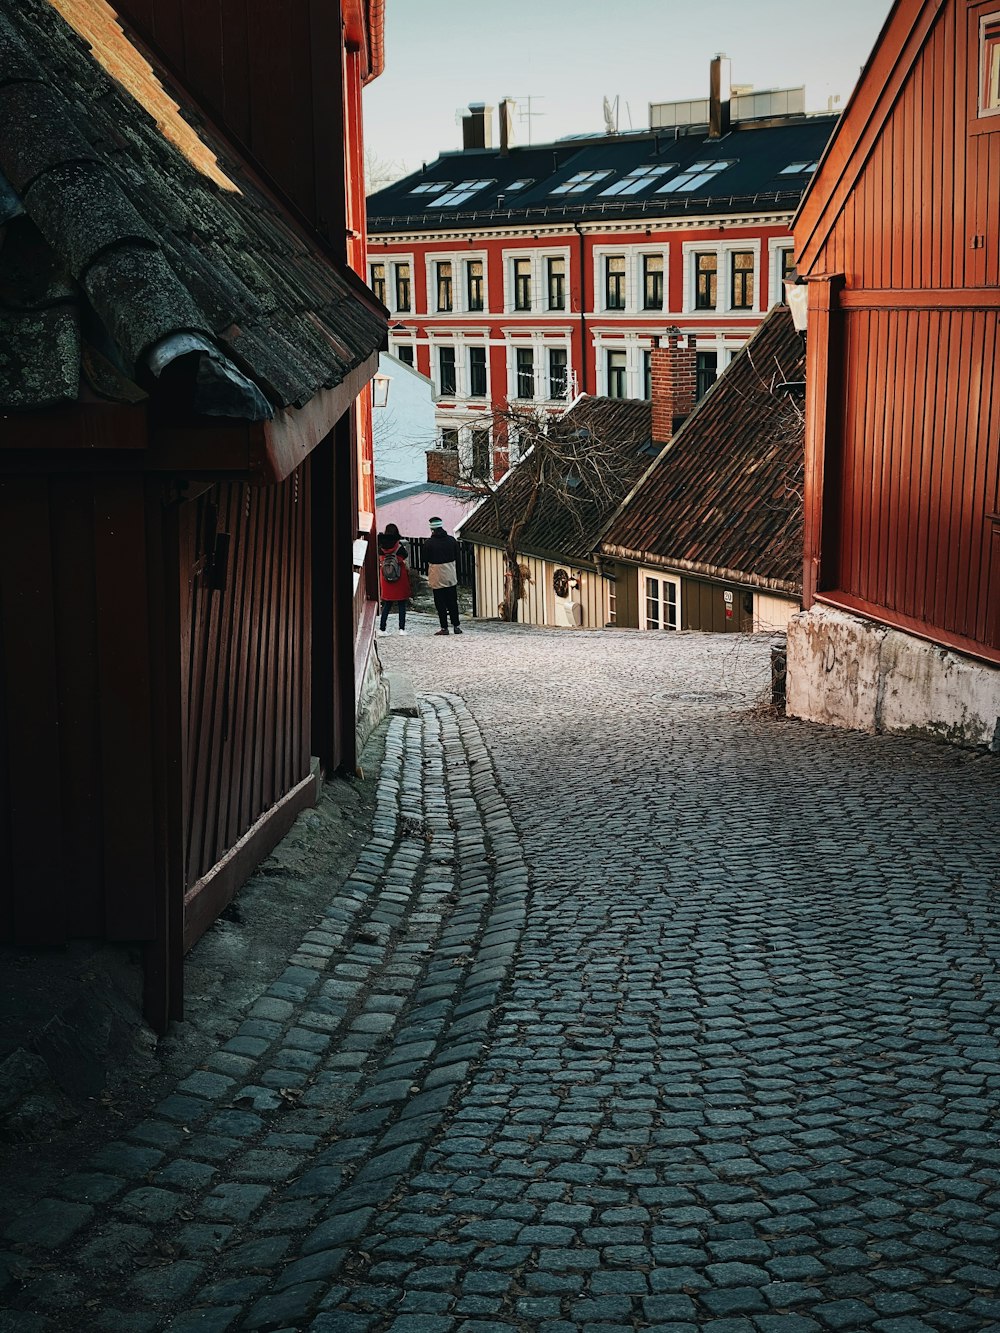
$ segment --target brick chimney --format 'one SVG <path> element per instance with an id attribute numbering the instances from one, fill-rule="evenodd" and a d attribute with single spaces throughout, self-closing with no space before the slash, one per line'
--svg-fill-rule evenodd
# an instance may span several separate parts
<path id="1" fill-rule="evenodd" d="M 427 451 L 426 457 L 427 475 L 427 483 L 456 487 L 459 483 L 459 456 L 457 450 L 451 449 L 433 449 Z"/>
<path id="2" fill-rule="evenodd" d="M 663 336 L 659 337 L 651 351 L 652 438 L 655 443 L 666 443 L 694 408 L 696 396 L 696 336 L 690 333 L 686 345 L 681 345 L 681 335 L 678 329 L 672 328 Z"/>

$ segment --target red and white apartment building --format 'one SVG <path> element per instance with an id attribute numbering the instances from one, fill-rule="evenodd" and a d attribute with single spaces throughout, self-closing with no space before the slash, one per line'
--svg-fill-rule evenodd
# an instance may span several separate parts
<path id="1" fill-rule="evenodd" d="M 443 154 L 423 169 L 368 197 L 369 282 L 391 313 L 390 351 L 434 382 L 439 456 L 432 480 L 449 481 L 448 455 L 460 450 L 480 473 L 487 457 L 499 476 L 507 466 L 506 452 L 492 443 L 493 412 L 518 403 L 560 412 L 579 394 L 641 399 L 650 397 L 650 353 L 656 338 L 672 327 L 697 336 L 699 396 L 706 390 L 782 295 L 782 282 L 793 266 L 790 221 L 838 117 L 834 114 L 805 114 L 805 88 L 761 92 L 731 87 L 729 61 L 712 60 L 710 98 L 651 105 L 648 131 L 584 136 L 528 147 L 512 146 L 513 102 L 499 104 L 499 146 L 493 146 L 493 108 L 476 103 L 463 120 L 463 150 Z"/>

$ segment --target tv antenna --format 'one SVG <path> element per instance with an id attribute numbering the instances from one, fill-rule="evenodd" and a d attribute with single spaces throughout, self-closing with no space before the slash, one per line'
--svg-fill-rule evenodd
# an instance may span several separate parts
<path id="1" fill-rule="evenodd" d="M 528 95 L 523 97 L 514 96 L 510 99 L 516 103 L 518 120 L 526 122 L 527 126 L 526 145 L 530 146 L 532 142 L 532 122 L 535 117 L 544 116 L 544 112 L 533 110 L 532 103 L 544 99 L 544 95 Z"/>

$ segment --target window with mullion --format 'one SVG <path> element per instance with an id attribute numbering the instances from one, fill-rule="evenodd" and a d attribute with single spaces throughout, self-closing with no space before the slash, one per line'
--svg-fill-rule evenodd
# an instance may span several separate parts
<path id="1" fill-rule="evenodd" d="M 717 366 L 718 356 L 716 352 L 696 352 L 696 401 L 700 401 L 708 391 L 717 378 Z"/>
<path id="2" fill-rule="evenodd" d="M 663 306 L 664 288 L 664 264 L 662 255 L 644 255 L 643 260 L 643 308 L 647 310 L 661 310 Z"/>
<path id="3" fill-rule="evenodd" d="M 735 309 L 748 310 L 754 307 L 754 267 L 755 257 L 753 252 L 740 251 L 731 253 L 730 288 L 730 308 Z"/>
<path id="4" fill-rule="evenodd" d="M 386 267 L 384 263 L 372 263 L 371 268 L 371 287 L 375 296 L 382 304 L 386 306 Z"/>
<path id="5" fill-rule="evenodd" d="M 565 259 L 561 257 L 550 257 L 547 262 L 548 310 L 564 310 L 566 302 L 565 287 L 566 280 L 565 265 Z"/>
<path id="6" fill-rule="evenodd" d="M 531 260 L 527 258 L 513 260 L 514 290 L 514 309 L 521 311 L 530 311 L 532 306 Z"/>
<path id="7" fill-rule="evenodd" d="M 486 347 L 473 346 L 468 349 L 469 365 L 469 392 L 472 397 L 486 398 L 487 393 L 487 374 Z"/>
<path id="8" fill-rule="evenodd" d="M 715 310 L 717 303 L 718 255 L 713 252 L 701 252 L 695 254 L 695 308 L 701 310 Z"/>
<path id="9" fill-rule="evenodd" d="M 607 375 L 607 397 L 622 399 L 627 396 L 627 359 L 625 350 L 609 350 L 606 357 Z"/>
<path id="10" fill-rule="evenodd" d="M 454 396 L 456 392 L 456 356 L 454 347 L 439 347 L 438 352 L 439 388 L 440 396 Z"/>
<path id="11" fill-rule="evenodd" d="M 626 263 L 624 255 L 605 257 L 605 308 L 609 310 L 626 310 Z"/>
<path id="12" fill-rule="evenodd" d="M 395 265 L 395 307 L 397 311 L 408 312 L 411 308 L 411 283 L 410 264 L 406 262 Z"/>
<path id="13" fill-rule="evenodd" d="M 533 400 L 535 395 L 534 353 L 532 348 L 518 348 L 515 355 L 516 375 L 516 397 L 520 400 Z"/>
<path id="14" fill-rule="evenodd" d="M 548 355 L 549 383 L 549 399 L 562 400 L 567 397 L 568 387 L 568 362 L 566 348 L 550 348 Z"/>
<path id="15" fill-rule="evenodd" d="M 484 268 L 482 260 L 469 260 L 467 264 L 466 272 L 467 292 L 467 305 L 469 311 L 482 311 L 484 307 Z"/>
<path id="16" fill-rule="evenodd" d="M 413 368 L 414 362 L 414 348 L 412 344 L 397 344 L 395 351 L 395 355 L 400 361 Z"/>
<path id="17" fill-rule="evenodd" d="M 436 263 L 437 311 L 442 312 L 450 312 L 453 307 L 453 276 L 452 263 L 448 261 L 440 261 Z"/>

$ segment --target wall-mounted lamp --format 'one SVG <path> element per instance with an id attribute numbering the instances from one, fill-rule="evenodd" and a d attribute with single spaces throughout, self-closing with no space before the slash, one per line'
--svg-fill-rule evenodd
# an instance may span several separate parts
<path id="1" fill-rule="evenodd" d="M 372 379 L 372 408 L 383 408 L 387 406 L 391 377 L 378 372 Z"/>
<path id="2" fill-rule="evenodd" d="M 797 278 L 784 283 L 785 298 L 791 314 L 795 330 L 803 335 L 807 332 L 808 302 L 808 287 L 804 280 Z"/>

